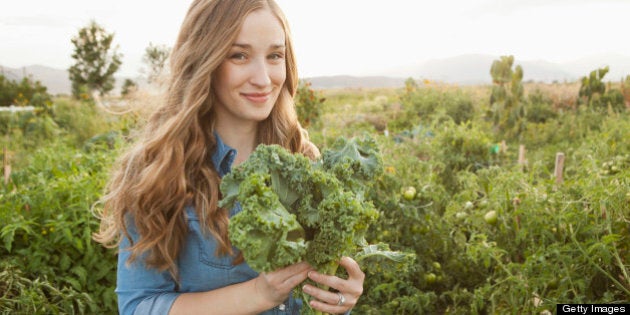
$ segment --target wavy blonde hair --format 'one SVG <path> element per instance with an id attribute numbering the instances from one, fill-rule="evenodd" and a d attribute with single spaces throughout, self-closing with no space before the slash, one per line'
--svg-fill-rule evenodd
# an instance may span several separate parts
<path id="1" fill-rule="evenodd" d="M 212 88 L 213 74 L 226 57 L 247 15 L 254 10 L 268 9 L 276 15 L 285 32 L 286 60 L 286 80 L 270 116 L 259 124 L 257 143 L 281 145 L 293 152 L 300 152 L 313 159 L 320 153 L 308 140 L 297 119 L 293 100 L 298 82 L 294 51 L 286 18 L 273 0 L 195 0 L 189 8 L 170 58 L 171 75 L 164 103 L 150 118 L 139 140 L 121 159 L 109 182 L 103 201 L 100 231 L 94 235 L 95 240 L 109 247 L 117 247 L 122 237 L 126 237 L 132 242 L 130 262 L 146 252 L 146 265 L 162 271 L 167 269 L 176 280 L 178 272 L 175 262 L 188 233 L 184 208 L 191 203 L 206 229 L 218 241 L 219 255 L 233 254 L 228 236 L 228 211 L 218 207 L 220 178 L 212 163 L 211 156 L 217 145 L 214 133 L 214 107 L 217 101 Z M 128 232 L 129 216 L 134 218 L 135 227 L 141 238 L 133 243 Z"/>

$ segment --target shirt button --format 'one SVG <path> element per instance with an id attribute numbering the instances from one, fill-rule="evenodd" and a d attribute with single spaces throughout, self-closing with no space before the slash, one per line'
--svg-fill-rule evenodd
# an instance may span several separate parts
<path id="1" fill-rule="evenodd" d="M 278 307 L 280 311 L 285 311 L 286 307 L 285 304 L 280 304 Z"/>

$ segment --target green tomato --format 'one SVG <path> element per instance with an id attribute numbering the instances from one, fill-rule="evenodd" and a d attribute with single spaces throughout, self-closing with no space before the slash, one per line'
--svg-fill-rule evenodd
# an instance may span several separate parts
<path id="1" fill-rule="evenodd" d="M 409 186 L 404 189 L 403 196 L 406 200 L 412 200 L 414 199 L 416 195 L 416 191 L 415 187 L 411 186 Z"/>
<path id="2" fill-rule="evenodd" d="M 498 215 L 496 211 L 494 210 L 490 210 L 492 211 L 488 211 L 484 216 L 484 220 L 489 224 L 494 225 L 496 224 L 498 219 Z"/>
<path id="3" fill-rule="evenodd" d="M 439 271 L 440 269 L 441 271 L 441 264 L 439 262 L 435 261 L 434 263 L 433 261 L 433 265 L 432 263 L 434 269 Z"/>
<path id="4" fill-rule="evenodd" d="M 433 273 L 428 273 L 427 275 L 426 273 L 424 277 L 427 284 L 434 284 L 436 282 L 437 278 L 437 276 Z"/>
<path id="5" fill-rule="evenodd" d="M 458 212 L 455 214 L 455 218 L 459 221 L 462 221 L 463 220 L 467 217 L 467 213 L 463 212 Z"/>
<path id="6" fill-rule="evenodd" d="M 473 208 L 474 206 L 474 204 L 470 201 L 466 201 L 464 205 L 464 209 L 469 210 Z"/>

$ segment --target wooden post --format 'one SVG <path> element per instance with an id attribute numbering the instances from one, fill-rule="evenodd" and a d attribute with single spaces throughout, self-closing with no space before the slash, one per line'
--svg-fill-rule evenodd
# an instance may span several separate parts
<path id="1" fill-rule="evenodd" d="M 520 145 L 519 148 L 518 161 L 518 165 L 523 166 L 526 164 L 525 153 L 526 152 L 525 147 L 524 145 Z"/>
<path id="2" fill-rule="evenodd" d="M 3 156 L 4 176 L 4 181 L 5 185 L 7 185 L 10 179 L 11 167 L 9 163 L 7 148 L 8 147 L 4 146 L 3 151 Z"/>
<path id="3" fill-rule="evenodd" d="M 556 184 L 562 184 L 563 180 L 563 168 L 565 156 L 563 152 L 558 152 L 556 155 L 555 168 L 554 173 Z"/>
<path id="4" fill-rule="evenodd" d="M 505 140 L 502 140 L 500 144 L 500 151 L 502 154 L 506 154 L 507 152 L 507 145 Z"/>

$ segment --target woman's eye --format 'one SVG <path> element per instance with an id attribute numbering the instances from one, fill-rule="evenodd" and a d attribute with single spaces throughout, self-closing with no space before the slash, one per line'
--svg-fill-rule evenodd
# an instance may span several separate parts
<path id="1" fill-rule="evenodd" d="M 242 53 L 235 53 L 230 55 L 230 59 L 238 61 L 242 61 L 246 59 L 247 58 L 246 54 Z"/>
<path id="2" fill-rule="evenodd" d="M 272 53 L 274 54 L 270 54 L 268 58 L 271 60 L 276 61 L 278 60 L 282 60 L 284 58 L 284 54 L 280 53 Z"/>

